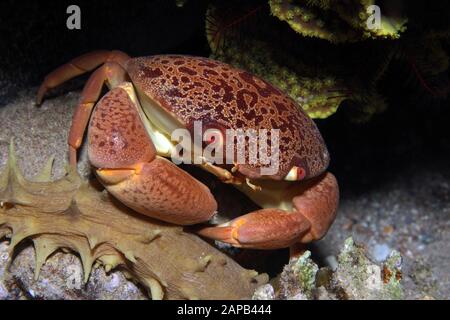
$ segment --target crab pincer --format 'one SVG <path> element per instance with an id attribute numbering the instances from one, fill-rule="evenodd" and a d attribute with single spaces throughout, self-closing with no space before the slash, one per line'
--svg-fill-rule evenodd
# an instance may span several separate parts
<path id="1" fill-rule="evenodd" d="M 91 164 L 95 167 L 95 173 L 108 191 L 127 206 L 143 214 L 164 221 L 184 225 L 189 225 L 208 220 L 217 211 L 217 203 L 207 187 L 168 160 L 157 155 L 155 147 L 145 129 L 137 104 L 132 86 L 124 84 L 110 91 L 97 103 L 91 118 L 88 134 L 88 153 Z"/>
<path id="2" fill-rule="evenodd" d="M 292 199 L 291 206 L 287 205 L 283 209 L 271 208 L 257 210 L 234 219 L 218 226 L 201 228 L 198 232 L 202 236 L 228 243 L 236 247 L 259 249 L 273 249 L 292 246 L 297 243 L 307 243 L 322 238 L 326 233 L 336 214 L 339 196 L 336 178 L 330 173 L 325 173 L 305 183 L 297 184 L 280 192 L 275 191 L 271 194 L 280 199 L 280 202 L 289 203 L 289 197 L 295 194 Z"/>

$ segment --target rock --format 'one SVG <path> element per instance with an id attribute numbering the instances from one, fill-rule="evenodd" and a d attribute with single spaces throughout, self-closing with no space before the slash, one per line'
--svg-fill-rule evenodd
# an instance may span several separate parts
<path id="1" fill-rule="evenodd" d="M 315 287 L 315 280 L 318 267 L 311 259 L 311 251 L 305 251 L 300 257 L 291 259 L 290 263 L 284 267 L 283 271 L 280 278 L 280 290 L 278 294 L 280 299 L 305 300 L 311 299 L 313 295 L 313 291 Z"/>
<path id="2" fill-rule="evenodd" d="M 147 294 L 132 282 L 127 280 L 120 271 L 115 271 L 106 273 L 103 268 L 95 267 L 92 272 L 88 282 L 84 285 L 83 280 L 83 269 L 80 260 L 76 255 L 69 253 L 58 252 L 51 256 L 44 265 L 41 270 L 37 281 L 34 277 L 35 255 L 33 247 L 27 246 L 16 256 L 10 268 L 9 272 L 5 274 L 8 283 L 17 283 L 22 290 L 22 294 L 28 298 L 33 299 L 56 299 L 71 300 L 75 299 L 82 300 L 113 300 L 117 299 L 124 300 L 136 300 L 147 299 Z"/>
<path id="3" fill-rule="evenodd" d="M 11 103 L 0 108 L 0 117 L 2 121 L 2 128 L 0 132 L 0 167 L 5 166 L 8 155 L 8 147 L 10 140 L 14 138 L 19 165 L 25 177 L 30 178 L 43 167 L 45 163 L 51 156 L 55 156 L 53 171 L 53 177 L 60 177 L 64 175 L 68 151 L 67 139 L 72 117 L 79 95 L 73 92 L 47 100 L 39 107 L 35 105 L 34 101 L 37 88 L 19 93 L 19 97 Z M 78 171 L 84 178 L 90 175 L 90 169 L 85 148 L 82 148 L 79 158 Z"/>
<path id="4" fill-rule="evenodd" d="M 367 259 L 367 253 L 363 248 L 354 244 L 353 239 L 349 238 L 345 242 L 338 258 L 336 270 L 327 267 L 319 268 L 311 258 L 311 253 L 307 251 L 297 259 L 291 259 L 290 263 L 284 268 L 279 281 L 279 289 L 276 293 L 276 299 L 299 300 L 309 300 L 313 299 L 322 300 L 348 299 L 353 300 L 386 299 L 403 299 L 403 290 L 401 284 L 401 257 L 398 252 L 392 251 L 386 260 L 380 266 Z M 259 297 L 264 296 L 259 293 Z"/>
<path id="5" fill-rule="evenodd" d="M 273 286 L 270 284 L 266 284 L 262 286 L 261 286 L 256 289 L 254 294 L 252 298 L 254 300 L 274 300 L 275 298 L 275 294 Z"/>
<path id="6" fill-rule="evenodd" d="M 1 241 L 0 244 L 0 300 L 11 300 L 24 299 L 25 295 L 22 289 L 13 281 L 12 282 L 6 270 L 8 264 L 9 256 L 8 249 L 9 247 L 6 241 Z"/>
<path id="7" fill-rule="evenodd" d="M 345 242 L 344 246 L 338 258 L 338 267 L 333 276 L 332 282 L 335 289 L 341 292 L 346 299 L 354 300 L 389 299 L 403 299 L 403 291 L 400 284 L 401 276 L 401 258 L 398 252 L 392 251 L 389 257 L 382 266 L 376 265 L 367 258 L 364 249 L 354 244 L 353 239 L 349 238 Z"/>

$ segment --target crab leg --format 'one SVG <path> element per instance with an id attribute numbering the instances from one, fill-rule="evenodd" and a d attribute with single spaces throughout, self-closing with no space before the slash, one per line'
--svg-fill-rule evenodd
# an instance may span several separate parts
<path id="1" fill-rule="evenodd" d="M 118 63 L 112 62 L 107 62 L 93 73 L 84 87 L 81 96 L 80 101 L 74 113 L 72 123 L 69 134 L 68 142 L 69 146 L 69 157 L 71 166 L 76 166 L 76 152 L 82 143 L 83 137 L 85 131 L 93 108 L 100 96 L 102 88 L 105 82 L 108 84 L 108 87 L 112 88 L 126 80 L 126 72 Z"/>
<path id="2" fill-rule="evenodd" d="M 215 212 L 217 208 L 217 203 L 207 187 L 171 162 L 156 155 L 156 149 L 145 128 L 144 119 L 139 107 L 132 85 L 128 83 L 124 83 L 110 91 L 97 103 L 92 115 L 88 133 L 88 151 L 89 159 L 100 181 L 110 193 L 127 206 L 145 215 L 167 222 L 186 225 L 207 221 Z"/>
<path id="3" fill-rule="evenodd" d="M 112 51 L 98 50 L 100 51 L 95 51 L 84 54 L 59 67 L 46 76 L 38 91 L 37 98 L 37 104 L 40 105 L 46 92 L 50 89 L 54 88 L 67 81 L 77 76 L 93 70 L 105 62 L 116 62 L 123 66 L 125 61 L 129 59 L 128 55 L 120 51 Z"/>
<path id="4" fill-rule="evenodd" d="M 95 51 L 80 56 L 61 66 L 46 76 L 38 91 L 37 100 L 37 104 L 41 103 L 44 96 L 47 91 L 77 76 L 90 71 L 102 64 L 90 77 L 83 89 L 79 103 L 75 111 L 68 139 L 70 164 L 76 167 L 77 158 L 76 156 L 77 150 L 80 146 L 93 108 L 101 93 L 102 88 L 105 82 L 111 88 L 126 80 L 126 71 L 122 68 L 125 62 L 130 57 L 121 51 Z"/>
<path id="5" fill-rule="evenodd" d="M 200 235 L 227 243 L 237 247 L 260 249 L 270 249 L 288 247 L 296 243 L 306 243 L 323 237 L 334 220 L 338 203 L 338 186 L 335 177 L 330 173 L 326 173 L 309 181 L 297 184 L 295 188 L 297 195 L 292 198 L 292 209 L 288 211 L 283 209 L 271 208 L 258 210 L 232 220 L 216 227 L 206 227 L 197 231 Z M 292 192 L 291 188 L 288 193 Z"/>

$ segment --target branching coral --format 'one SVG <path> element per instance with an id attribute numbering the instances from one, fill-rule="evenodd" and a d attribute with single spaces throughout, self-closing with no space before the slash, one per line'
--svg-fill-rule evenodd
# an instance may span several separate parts
<path id="1" fill-rule="evenodd" d="M 357 41 L 365 39 L 387 38 L 394 39 L 399 38 L 401 33 L 405 31 L 407 19 L 402 17 L 382 15 L 380 10 L 380 24 L 378 28 L 370 27 L 370 22 L 374 13 L 371 9 L 373 5 L 377 5 L 376 1 L 372 0 L 350 1 L 304 1 L 282 0 L 270 0 L 271 13 L 282 21 L 286 21 L 291 27 L 295 31 L 303 36 L 315 37 L 333 42 L 338 42 Z"/>
<path id="2" fill-rule="evenodd" d="M 164 224 L 136 214 L 113 199 L 91 182 L 82 181 L 76 172 L 72 170 L 62 179 L 51 182 L 50 177 L 52 159 L 50 160 L 44 170 L 31 181 L 26 180 L 17 167 L 14 151 L 11 144 L 8 163 L 0 176 L 0 238 L 6 236 L 11 238 L 11 252 L 21 242 L 26 239 L 32 240 L 36 253 L 35 277 L 38 278 L 41 267 L 52 253 L 61 248 L 70 249 L 80 255 L 84 270 L 84 281 L 88 280 L 92 266 L 96 262 L 101 263 L 107 271 L 118 267 L 127 275 L 135 279 L 148 289 L 153 299 L 236 299 L 249 298 L 257 286 L 267 281 L 267 275 L 244 269 L 234 261 L 193 234 L 183 231 L 182 227 Z"/>
<path id="3" fill-rule="evenodd" d="M 248 40 L 247 44 L 252 43 L 248 50 L 242 50 L 237 46 L 231 46 L 221 52 L 212 55 L 213 58 L 225 61 L 231 64 L 247 70 L 267 80 L 284 91 L 292 98 L 299 103 L 306 112 L 313 118 L 325 118 L 334 113 L 342 101 L 347 98 L 346 91 L 338 81 L 331 76 L 325 74 L 313 75 L 309 76 L 305 73 L 303 76 L 291 69 L 277 62 L 274 50 L 264 42 Z"/>
<path id="4" fill-rule="evenodd" d="M 346 25 L 336 17 L 328 14 L 327 20 L 323 19 L 326 17 L 319 15 L 320 11 L 321 10 L 305 4 L 293 3 L 293 1 L 277 0 L 271 0 L 269 2 L 272 14 L 281 20 L 287 22 L 292 29 L 303 36 L 310 37 L 315 37 L 333 42 L 338 42 L 355 41 L 359 35 L 355 31 L 348 28 L 346 30 Z M 324 6 L 325 10 L 328 10 L 329 6 Z"/>
<path id="5" fill-rule="evenodd" d="M 380 89 L 385 79 L 393 65 L 408 66 L 402 73 L 394 75 L 399 79 L 389 81 L 403 85 L 407 79 L 414 79 L 426 93 L 438 98 L 445 97 L 450 89 L 445 73 L 448 68 L 448 49 L 444 44 L 449 35 L 448 28 L 440 20 L 440 13 L 423 19 L 414 14 L 421 11 L 412 4 L 399 2 L 367 0 L 271 0 L 267 3 L 262 1 L 250 1 L 243 4 L 236 1 L 221 2 L 211 1 L 206 14 L 206 33 L 212 57 L 248 70 L 266 79 L 286 92 L 313 118 L 325 118 L 335 113 L 340 105 L 352 106 L 350 114 L 354 120 L 363 121 L 386 109 L 387 101 Z M 377 28 L 370 25 L 375 14 L 372 5 L 380 9 L 380 24 Z M 410 90 L 411 96 L 421 90 Z M 427 27 L 431 22 L 437 26 Z M 437 81 L 445 81 L 441 86 Z"/>
<path id="6" fill-rule="evenodd" d="M 301 105 L 304 110 L 313 118 L 325 118 L 334 113 L 342 101 L 348 97 L 348 90 L 343 85 L 341 81 L 337 80 L 325 70 L 310 67 L 307 63 L 302 63 L 301 58 L 296 58 L 289 53 L 269 44 L 264 38 L 257 39 L 243 35 L 239 32 L 239 28 L 243 28 L 243 24 L 250 25 L 245 27 L 247 31 L 252 28 L 251 23 L 246 19 L 263 20 L 268 17 L 260 17 L 261 6 L 252 7 L 241 10 L 223 12 L 222 8 L 210 6 L 207 16 L 206 25 L 208 41 L 212 50 L 212 58 L 221 60 L 249 71 L 267 80 L 284 91 Z M 258 23 L 264 24 L 264 20 Z"/>

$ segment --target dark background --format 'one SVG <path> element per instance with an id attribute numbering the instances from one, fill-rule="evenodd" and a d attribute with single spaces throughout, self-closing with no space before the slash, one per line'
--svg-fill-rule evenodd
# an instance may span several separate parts
<path id="1" fill-rule="evenodd" d="M 119 49 L 133 56 L 167 53 L 182 53 L 206 56 L 210 54 L 204 31 L 204 19 L 207 1 L 190 0 L 181 8 L 177 7 L 174 0 L 142 1 L 30 1 L 3 0 L 0 4 L 0 107 L 15 98 L 24 87 L 37 86 L 49 71 L 76 56 L 94 49 Z M 374 117 L 366 123 L 353 123 L 348 115 L 353 111 L 343 105 L 336 114 L 325 120 L 317 121 L 332 156 L 331 170 L 338 176 L 343 195 L 367 194 L 372 187 L 378 187 L 394 176 L 399 175 L 412 164 L 422 170 L 432 167 L 449 165 L 450 144 L 449 134 L 450 108 L 448 97 L 434 97 L 418 86 L 406 86 L 396 77 L 399 71 L 394 67 L 388 71 L 380 88 L 389 104 L 387 111 Z M 66 26 L 66 9 L 71 3 L 81 6 L 82 30 L 68 30 Z M 60 90 L 80 89 L 86 77 L 73 81 Z"/>

